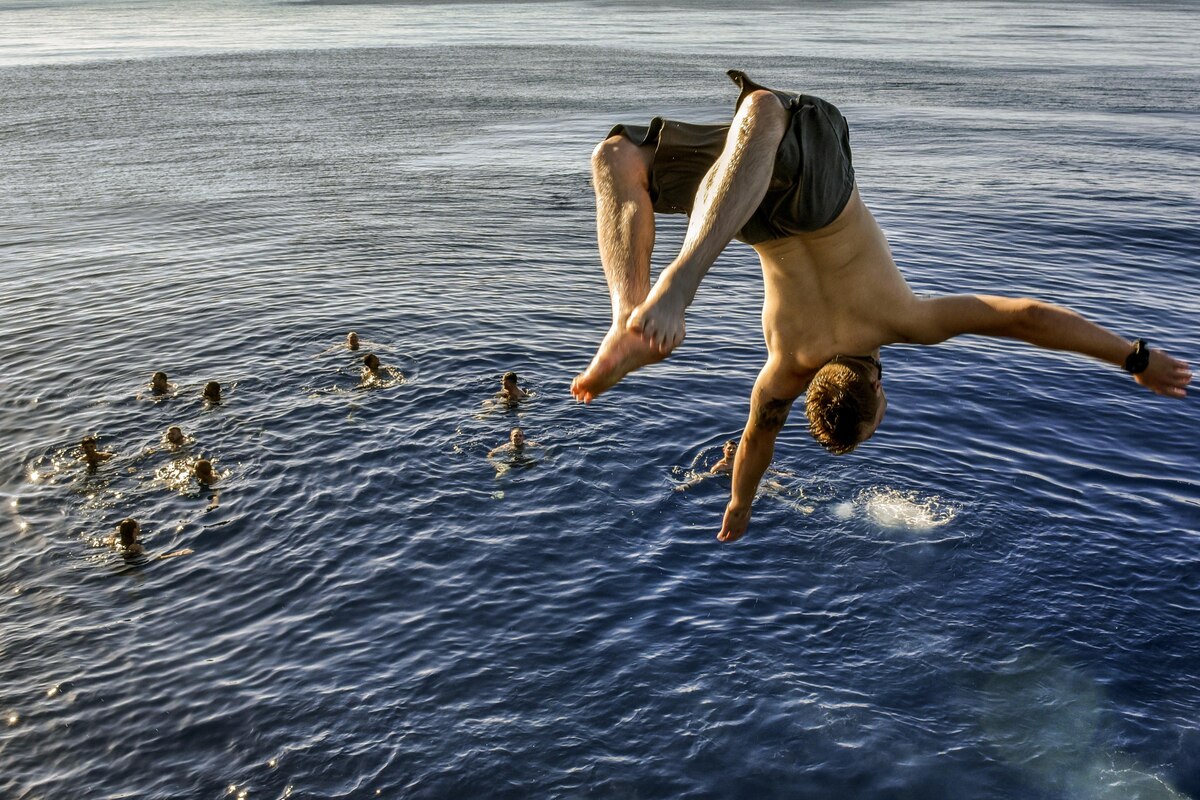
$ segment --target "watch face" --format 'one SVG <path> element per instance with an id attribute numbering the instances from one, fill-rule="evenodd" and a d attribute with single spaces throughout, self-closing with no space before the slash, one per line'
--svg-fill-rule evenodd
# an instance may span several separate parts
<path id="1" fill-rule="evenodd" d="M 1142 372 L 1148 367 L 1150 356 L 1147 342 L 1143 339 L 1139 339 L 1135 341 L 1133 350 L 1126 358 L 1124 365 L 1124 369 L 1132 374 L 1137 374 Z"/>

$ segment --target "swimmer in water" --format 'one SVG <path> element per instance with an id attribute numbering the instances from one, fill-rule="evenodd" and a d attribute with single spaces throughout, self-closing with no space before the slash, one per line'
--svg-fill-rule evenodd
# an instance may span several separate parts
<path id="1" fill-rule="evenodd" d="M 125 518 L 117 525 L 117 534 L 122 555 L 126 557 L 144 556 L 145 551 L 139 540 L 140 532 L 140 524 L 135 518 Z"/>
<path id="2" fill-rule="evenodd" d="M 209 381 L 205 386 L 202 393 L 203 398 L 208 404 L 216 405 L 222 403 L 221 392 L 221 385 L 216 381 Z"/>
<path id="3" fill-rule="evenodd" d="M 737 449 L 737 444 L 736 440 L 728 440 L 723 447 L 723 451 L 722 458 L 714 464 L 710 471 L 714 474 L 732 474 L 734 461 Z"/>
<path id="4" fill-rule="evenodd" d="M 363 358 L 363 368 L 360 377 L 360 387 L 380 386 L 384 385 L 385 376 L 382 372 L 383 368 L 379 359 L 374 353 L 367 353 Z"/>
<path id="5" fill-rule="evenodd" d="M 211 461 L 207 459 L 200 459 L 193 465 L 193 476 L 202 486 L 209 487 L 217 482 L 218 478 L 215 472 Z"/>
<path id="6" fill-rule="evenodd" d="M 713 465 L 709 471 L 701 473 L 689 472 L 685 474 L 691 475 L 688 480 L 675 486 L 674 491 L 685 491 L 698 485 L 708 478 L 720 475 L 731 475 L 733 471 L 733 466 L 737 448 L 737 440 L 728 440 L 723 446 L 722 457 Z"/>
<path id="7" fill-rule="evenodd" d="M 168 445 L 175 449 L 183 446 L 186 442 L 186 437 L 179 426 L 170 426 L 166 432 L 164 438 Z"/>
<path id="8" fill-rule="evenodd" d="M 206 459 L 200 459 L 193 465 L 193 475 L 201 487 L 213 490 L 207 510 L 211 510 L 219 507 L 220 490 L 213 487 L 219 479 L 210 460 Z"/>
<path id="9" fill-rule="evenodd" d="M 357 351 L 359 348 L 359 338 L 357 332 L 352 331 L 347 334 L 346 344 L 347 348 L 352 351 Z"/>
<path id="10" fill-rule="evenodd" d="M 110 459 L 115 455 L 111 452 L 99 451 L 94 437 L 88 436 L 81 440 L 81 448 L 83 452 L 82 460 L 86 462 L 89 471 L 95 471 L 101 463 Z"/>
<path id="11" fill-rule="evenodd" d="M 487 456 L 491 458 L 506 453 L 510 453 L 513 455 L 522 455 L 527 447 L 538 447 L 537 443 L 532 441 L 528 441 L 523 430 L 519 427 L 514 427 L 510 432 L 509 442 L 492 449 Z"/>
<path id="12" fill-rule="evenodd" d="M 886 413 L 880 348 L 889 344 L 934 345 L 969 333 L 1017 340 L 1042 348 L 1077 353 L 1125 370 L 1141 386 L 1163 397 L 1183 398 L 1193 376 L 1187 364 L 1141 339 L 1130 340 L 1063 307 L 1032 298 L 966 294 L 936 296 L 913 293 L 895 262 L 883 231 L 859 194 L 851 161 L 849 127 L 837 107 L 815 96 L 768 89 L 733 69 L 728 74 L 740 90 L 730 124 L 700 125 L 655 119 L 650 126 L 617 125 L 592 156 L 600 258 L 611 296 L 612 322 L 589 366 L 575 378 L 570 389 L 577 400 L 590 404 L 630 373 L 668 357 L 686 337 L 685 314 L 716 257 L 736 238 L 757 250 L 765 282 L 762 321 L 768 356 L 751 393 L 747 422 L 737 451 L 729 501 L 717 537 L 721 542 L 735 542 L 747 532 L 756 490 L 773 457 L 777 438 L 796 400 L 803 394 L 809 432 L 834 455 L 850 453 L 872 437 Z M 656 213 L 685 213 L 691 216 L 680 252 L 650 281 Z"/>
<path id="13" fill-rule="evenodd" d="M 167 394 L 172 390 L 166 372 L 158 371 L 153 374 L 150 387 L 151 391 L 154 395 L 163 395 Z"/>
<path id="14" fill-rule="evenodd" d="M 497 398 L 509 404 L 515 404 L 519 401 L 528 397 L 529 393 L 518 385 L 518 374 L 510 370 L 503 375 L 501 388 Z"/>
<path id="15" fill-rule="evenodd" d="M 141 559 L 146 555 L 144 547 L 140 541 L 141 528 L 139 522 L 132 518 L 126 518 L 118 524 L 116 534 L 110 541 L 119 547 L 122 557 L 128 560 Z M 194 550 L 186 548 L 169 553 L 155 556 L 151 560 L 163 560 L 191 554 Z"/>

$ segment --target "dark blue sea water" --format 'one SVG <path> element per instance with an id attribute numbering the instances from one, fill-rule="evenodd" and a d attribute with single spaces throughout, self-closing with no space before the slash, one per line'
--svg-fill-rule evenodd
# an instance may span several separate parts
<path id="1" fill-rule="evenodd" d="M 859 184 L 915 290 L 1033 295 L 1068 305 L 1114 330 L 1200 361 L 1200 14 L 1191 3 L 915 3 L 661 4 L 32 0 L 0 4 L 0 788 L 3 798 L 1009 798 L 1057 800 L 1200 798 L 1200 406 L 1155 397 L 1106 364 L 985 338 L 884 350 L 891 409 L 879 434 L 850 457 L 830 457 L 794 422 L 784 433 L 746 540 L 716 543 L 728 479 L 696 479 L 744 424 L 749 388 L 763 358 L 760 273 L 752 250 L 736 244 L 717 262 L 688 318 L 689 338 L 670 360 L 637 373 L 588 408 L 567 392 L 607 325 L 608 304 L 594 238 L 588 155 L 613 123 L 663 114 L 700 122 L 727 119 L 736 93 L 724 69 L 835 101 L 850 120 Z M 191 548 L 190 555 L 130 565 L 102 541 L 124 516 L 138 517 L 149 556 Z M 359 390 L 356 356 L 336 346 L 351 329 L 404 378 Z M 538 445 L 524 465 L 486 458 L 518 423 Z M 515 410 L 489 402 L 509 368 L 535 393 Z M 218 500 L 180 475 L 202 455 L 222 474 Z M 90 476 L 74 458 L 85 434 L 116 455 Z M 682 219 L 660 221 L 660 266 L 682 238 Z M 150 373 L 163 369 L 178 393 L 158 403 L 146 396 Z M 199 388 L 213 378 L 226 386 L 222 405 L 206 409 Z M 178 453 L 160 441 L 173 423 L 192 438 Z"/>

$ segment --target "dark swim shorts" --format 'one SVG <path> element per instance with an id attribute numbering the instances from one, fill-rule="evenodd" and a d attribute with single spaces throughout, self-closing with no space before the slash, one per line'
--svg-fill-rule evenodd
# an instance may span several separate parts
<path id="1" fill-rule="evenodd" d="M 742 88 L 735 109 L 749 93 L 763 88 L 781 99 L 792 120 L 777 150 L 772 177 L 764 200 L 735 238 L 750 244 L 820 229 L 835 220 L 847 203 L 855 186 L 847 122 L 835 106 L 815 96 L 778 91 L 759 86 L 740 71 L 730 70 L 727 75 Z M 638 145 L 655 145 L 655 153 L 649 188 L 656 213 L 690 213 L 701 181 L 722 152 L 730 125 L 691 124 L 655 117 L 648 126 L 616 125 L 608 136 L 623 135 Z"/>

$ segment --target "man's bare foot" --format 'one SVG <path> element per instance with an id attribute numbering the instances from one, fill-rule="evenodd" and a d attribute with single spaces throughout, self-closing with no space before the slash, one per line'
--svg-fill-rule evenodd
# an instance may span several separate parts
<path id="1" fill-rule="evenodd" d="M 661 353 L 640 336 L 626 329 L 624 325 L 614 324 L 599 346 L 596 354 L 586 371 L 576 376 L 571 385 L 571 392 L 576 399 L 587 403 L 620 381 L 626 374 L 648 364 L 663 360 L 667 354 Z"/>
<path id="2" fill-rule="evenodd" d="M 660 279 L 651 291 L 646 300 L 631 313 L 627 326 L 628 330 L 639 335 L 656 349 L 664 357 L 677 347 L 684 339 L 686 333 L 684 315 L 690 299 L 684 296 L 678 288 Z"/>

